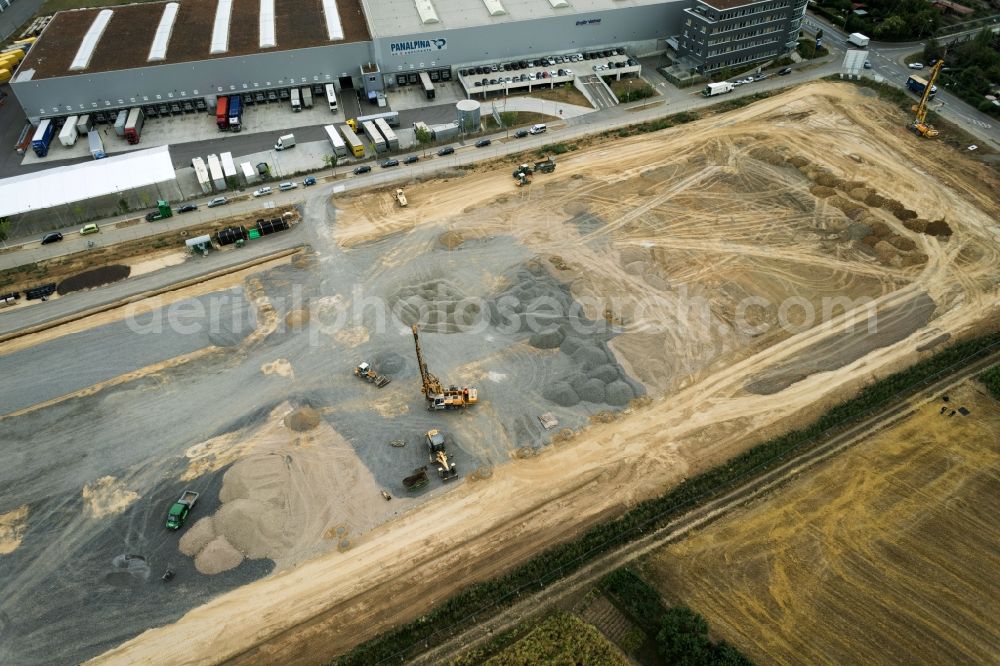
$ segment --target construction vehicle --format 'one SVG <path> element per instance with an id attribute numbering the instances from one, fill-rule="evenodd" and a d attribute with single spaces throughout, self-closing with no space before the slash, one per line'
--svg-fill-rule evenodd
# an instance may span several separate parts
<path id="1" fill-rule="evenodd" d="M 362 361 L 354 370 L 355 376 L 365 380 L 379 388 L 383 388 L 391 382 L 391 379 L 383 375 L 378 374 L 367 361 Z"/>
<path id="2" fill-rule="evenodd" d="M 390 501 L 392 498 L 390 494 L 386 491 L 385 490 L 381 490 L 381 494 L 386 501 Z"/>
<path id="3" fill-rule="evenodd" d="M 145 219 L 149 222 L 155 221 L 172 217 L 173 212 L 168 201 L 164 200 L 157 200 L 157 210 L 146 214 Z"/>
<path id="4" fill-rule="evenodd" d="M 556 165 L 555 161 L 551 156 L 547 156 L 544 160 L 535 161 L 534 166 L 535 171 L 543 173 L 551 173 L 555 171 Z"/>
<path id="5" fill-rule="evenodd" d="M 427 485 L 428 483 L 428 477 L 426 471 L 427 470 L 426 465 L 415 469 L 413 474 L 403 479 L 403 486 L 409 491 L 415 491 Z"/>
<path id="6" fill-rule="evenodd" d="M 172 530 L 176 530 L 183 526 L 191 510 L 194 506 L 200 494 L 190 490 L 184 490 L 180 498 L 170 506 L 166 523 L 166 527 Z"/>
<path id="7" fill-rule="evenodd" d="M 437 470 L 442 481 L 449 481 L 457 476 L 456 465 L 449 461 L 445 448 L 445 440 L 443 435 L 437 429 L 427 431 L 425 436 L 428 447 L 429 457 L 430 462 L 437 465 Z"/>
<path id="8" fill-rule="evenodd" d="M 474 387 L 459 387 L 454 385 L 444 388 L 436 376 L 429 372 L 420 347 L 418 327 L 415 323 L 412 327 L 417 359 L 422 381 L 422 391 L 428 403 L 428 409 L 432 411 L 463 408 L 478 402 L 478 390 Z"/>
<path id="9" fill-rule="evenodd" d="M 925 138 L 936 138 L 940 133 L 932 126 L 926 122 L 927 108 L 927 104 L 932 92 L 935 88 L 935 82 L 944 63 L 942 58 L 935 63 L 919 104 L 914 107 L 915 114 L 915 120 L 909 127 L 914 133 Z"/>
<path id="10" fill-rule="evenodd" d="M 405 195 L 403 189 L 397 188 L 395 192 L 395 198 L 401 207 L 407 207 L 408 203 Z"/>
<path id="11" fill-rule="evenodd" d="M 533 172 L 533 168 L 527 164 L 523 164 L 513 171 L 513 177 L 518 186 L 522 187 L 531 183 L 531 175 Z"/>

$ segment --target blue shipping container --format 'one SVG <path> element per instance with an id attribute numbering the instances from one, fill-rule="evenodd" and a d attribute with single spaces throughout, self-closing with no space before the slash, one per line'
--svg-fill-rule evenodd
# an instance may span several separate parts
<path id="1" fill-rule="evenodd" d="M 55 126 L 50 119 L 43 119 L 40 123 L 32 139 L 32 148 L 38 157 L 46 157 L 51 142 L 55 132 Z"/>
<path id="2" fill-rule="evenodd" d="M 242 123 L 242 102 L 241 95 L 238 94 L 229 96 L 228 108 L 229 122 L 230 129 L 234 131 L 239 131 Z"/>

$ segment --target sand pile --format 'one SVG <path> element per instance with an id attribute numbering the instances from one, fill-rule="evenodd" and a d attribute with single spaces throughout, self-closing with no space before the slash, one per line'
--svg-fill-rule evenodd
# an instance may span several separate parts
<path id="1" fill-rule="evenodd" d="M 289 566 L 324 549 L 324 537 L 332 527 L 342 525 L 355 534 L 369 530 L 407 500 L 394 500 L 393 507 L 381 500 L 380 487 L 346 440 L 335 431 L 309 406 L 286 412 L 285 417 L 278 419 L 272 412 L 272 421 L 244 436 L 259 444 L 226 471 L 219 497 L 221 505 L 213 515 L 199 520 L 183 535 L 179 545 L 181 552 L 195 558 L 195 565 L 201 573 L 214 574 L 237 567 L 245 559 L 271 559 L 280 567 Z M 292 425 L 298 428 L 311 428 L 315 435 L 308 446 L 299 446 Z"/>
<path id="2" fill-rule="evenodd" d="M 27 519 L 29 512 L 27 504 L 0 515 L 0 555 L 8 554 L 17 549 L 20 545 L 27 527 Z"/>
<path id="3" fill-rule="evenodd" d="M 310 313 L 308 309 L 301 308 L 289 311 L 286 315 L 284 320 L 287 328 L 294 330 L 299 330 L 305 327 L 310 322 Z"/>
<path id="4" fill-rule="evenodd" d="M 125 510 L 129 505 L 140 497 L 137 493 L 125 487 L 124 483 L 112 476 L 105 476 L 90 484 L 86 484 L 81 492 L 84 504 L 84 512 L 90 517 L 98 518 L 119 513 Z"/>
<path id="5" fill-rule="evenodd" d="M 297 432 L 303 432 L 311 430 L 317 426 L 321 420 L 321 416 L 315 409 L 310 406 L 303 406 L 287 414 L 284 419 L 285 426 L 291 430 Z"/>
<path id="6" fill-rule="evenodd" d="M 264 375 L 276 375 L 288 378 L 294 378 L 294 370 L 290 363 L 287 359 L 276 359 L 275 361 L 263 364 L 262 363 L 261 370 Z"/>

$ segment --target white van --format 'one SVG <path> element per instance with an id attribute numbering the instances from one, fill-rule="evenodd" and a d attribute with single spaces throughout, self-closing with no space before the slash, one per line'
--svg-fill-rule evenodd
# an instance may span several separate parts
<path id="1" fill-rule="evenodd" d="M 529 131 L 533 135 L 544 133 L 547 129 L 547 126 L 544 124 L 534 124 Z"/>

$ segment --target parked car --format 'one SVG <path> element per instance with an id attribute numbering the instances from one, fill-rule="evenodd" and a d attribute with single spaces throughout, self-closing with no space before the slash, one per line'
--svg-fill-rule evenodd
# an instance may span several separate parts
<path id="1" fill-rule="evenodd" d="M 279 191 L 288 191 L 297 188 L 297 183 L 289 181 L 290 182 L 284 182 L 279 185 Z"/>
<path id="2" fill-rule="evenodd" d="M 530 134 L 536 135 L 543 133 L 547 131 L 547 126 L 544 124 L 535 124 L 529 130 Z"/>
<path id="3" fill-rule="evenodd" d="M 790 67 L 786 67 L 780 70 L 779 70 L 778 74 L 782 76 L 787 75 L 792 73 L 792 69 Z"/>
<path id="4" fill-rule="evenodd" d="M 387 159 L 380 163 L 380 168 L 386 168 L 399 166 L 400 163 L 398 159 Z"/>
<path id="5" fill-rule="evenodd" d="M 315 185 L 317 182 L 316 178 L 311 176 L 306 178 L 305 178 L 303 182 L 303 185 L 307 187 L 310 186 Z"/>
<path id="6" fill-rule="evenodd" d="M 743 83 L 746 84 L 752 83 L 754 82 L 754 78 L 752 77 L 747 77 L 743 79 Z"/>
<path id="7" fill-rule="evenodd" d="M 525 129 L 519 129 L 514 133 L 514 137 L 517 138 L 523 138 L 528 136 L 529 135 L 529 131 Z"/>
<path id="8" fill-rule="evenodd" d="M 871 60 L 866 60 L 863 65 L 864 69 L 872 69 L 872 65 L 870 61 Z"/>
<path id="9" fill-rule="evenodd" d="M 80 234 L 85 235 L 97 233 L 99 232 L 99 226 L 94 223 L 90 223 L 81 228 Z"/>
<path id="10" fill-rule="evenodd" d="M 482 139 L 481 139 L 475 143 L 475 147 L 479 148 L 484 147 L 491 145 L 491 140 L 486 138 Z"/>
<path id="11" fill-rule="evenodd" d="M 269 186 L 265 186 L 258 189 L 253 192 L 253 197 L 259 197 L 268 195 L 272 193 L 273 189 Z"/>
<path id="12" fill-rule="evenodd" d="M 411 164 L 415 163 L 419 161 L 419 156 L 415 155 L 411 155 L 404 158 L 403 163 L 404 164 Z"/>
<path id="13" fill-rule="evenodd" d="M 218 197 L 211 200 L 207 205 L 208 208 L 216 207 L 224 205 L 228 203 L 228 199 L 225 197 Z"/>
<path id="14" fill-rule="evenodd" d="M 371 166 L 367 165 L 362 165 L 357 167 L 352 171 L 356 175 L 367 173 L 371 171 Z"/>
<path id="15" fill-rule="evenodd" d="M 456 150 L 452 147 L 444 147 L 437 151 L 437 156 L 444 156 L 453 154 Z"/>
<path id="16" fill-rule="evenodd" d="M 916 70 L 923 69 L 924 65 L 922 63 L 918 62 L 912 62 L 914 63 L 909 63 L 908 66 L 910 69 L 914 69 Z"/>
<path id="17" fill-rule="evenodd" d="M 179 206 L 176 210 L 177 213 L 182 213 L 191 212 L 197 210 L 197 204 L 189 203 Z"/>
<path id="18" fill-rule="evenodd" d="M 63 235 L 59 232 L 50 232 L 52 233 L 45 234 L 41 240 L 42 245 L 54 243 L 63 240 Z"/>

